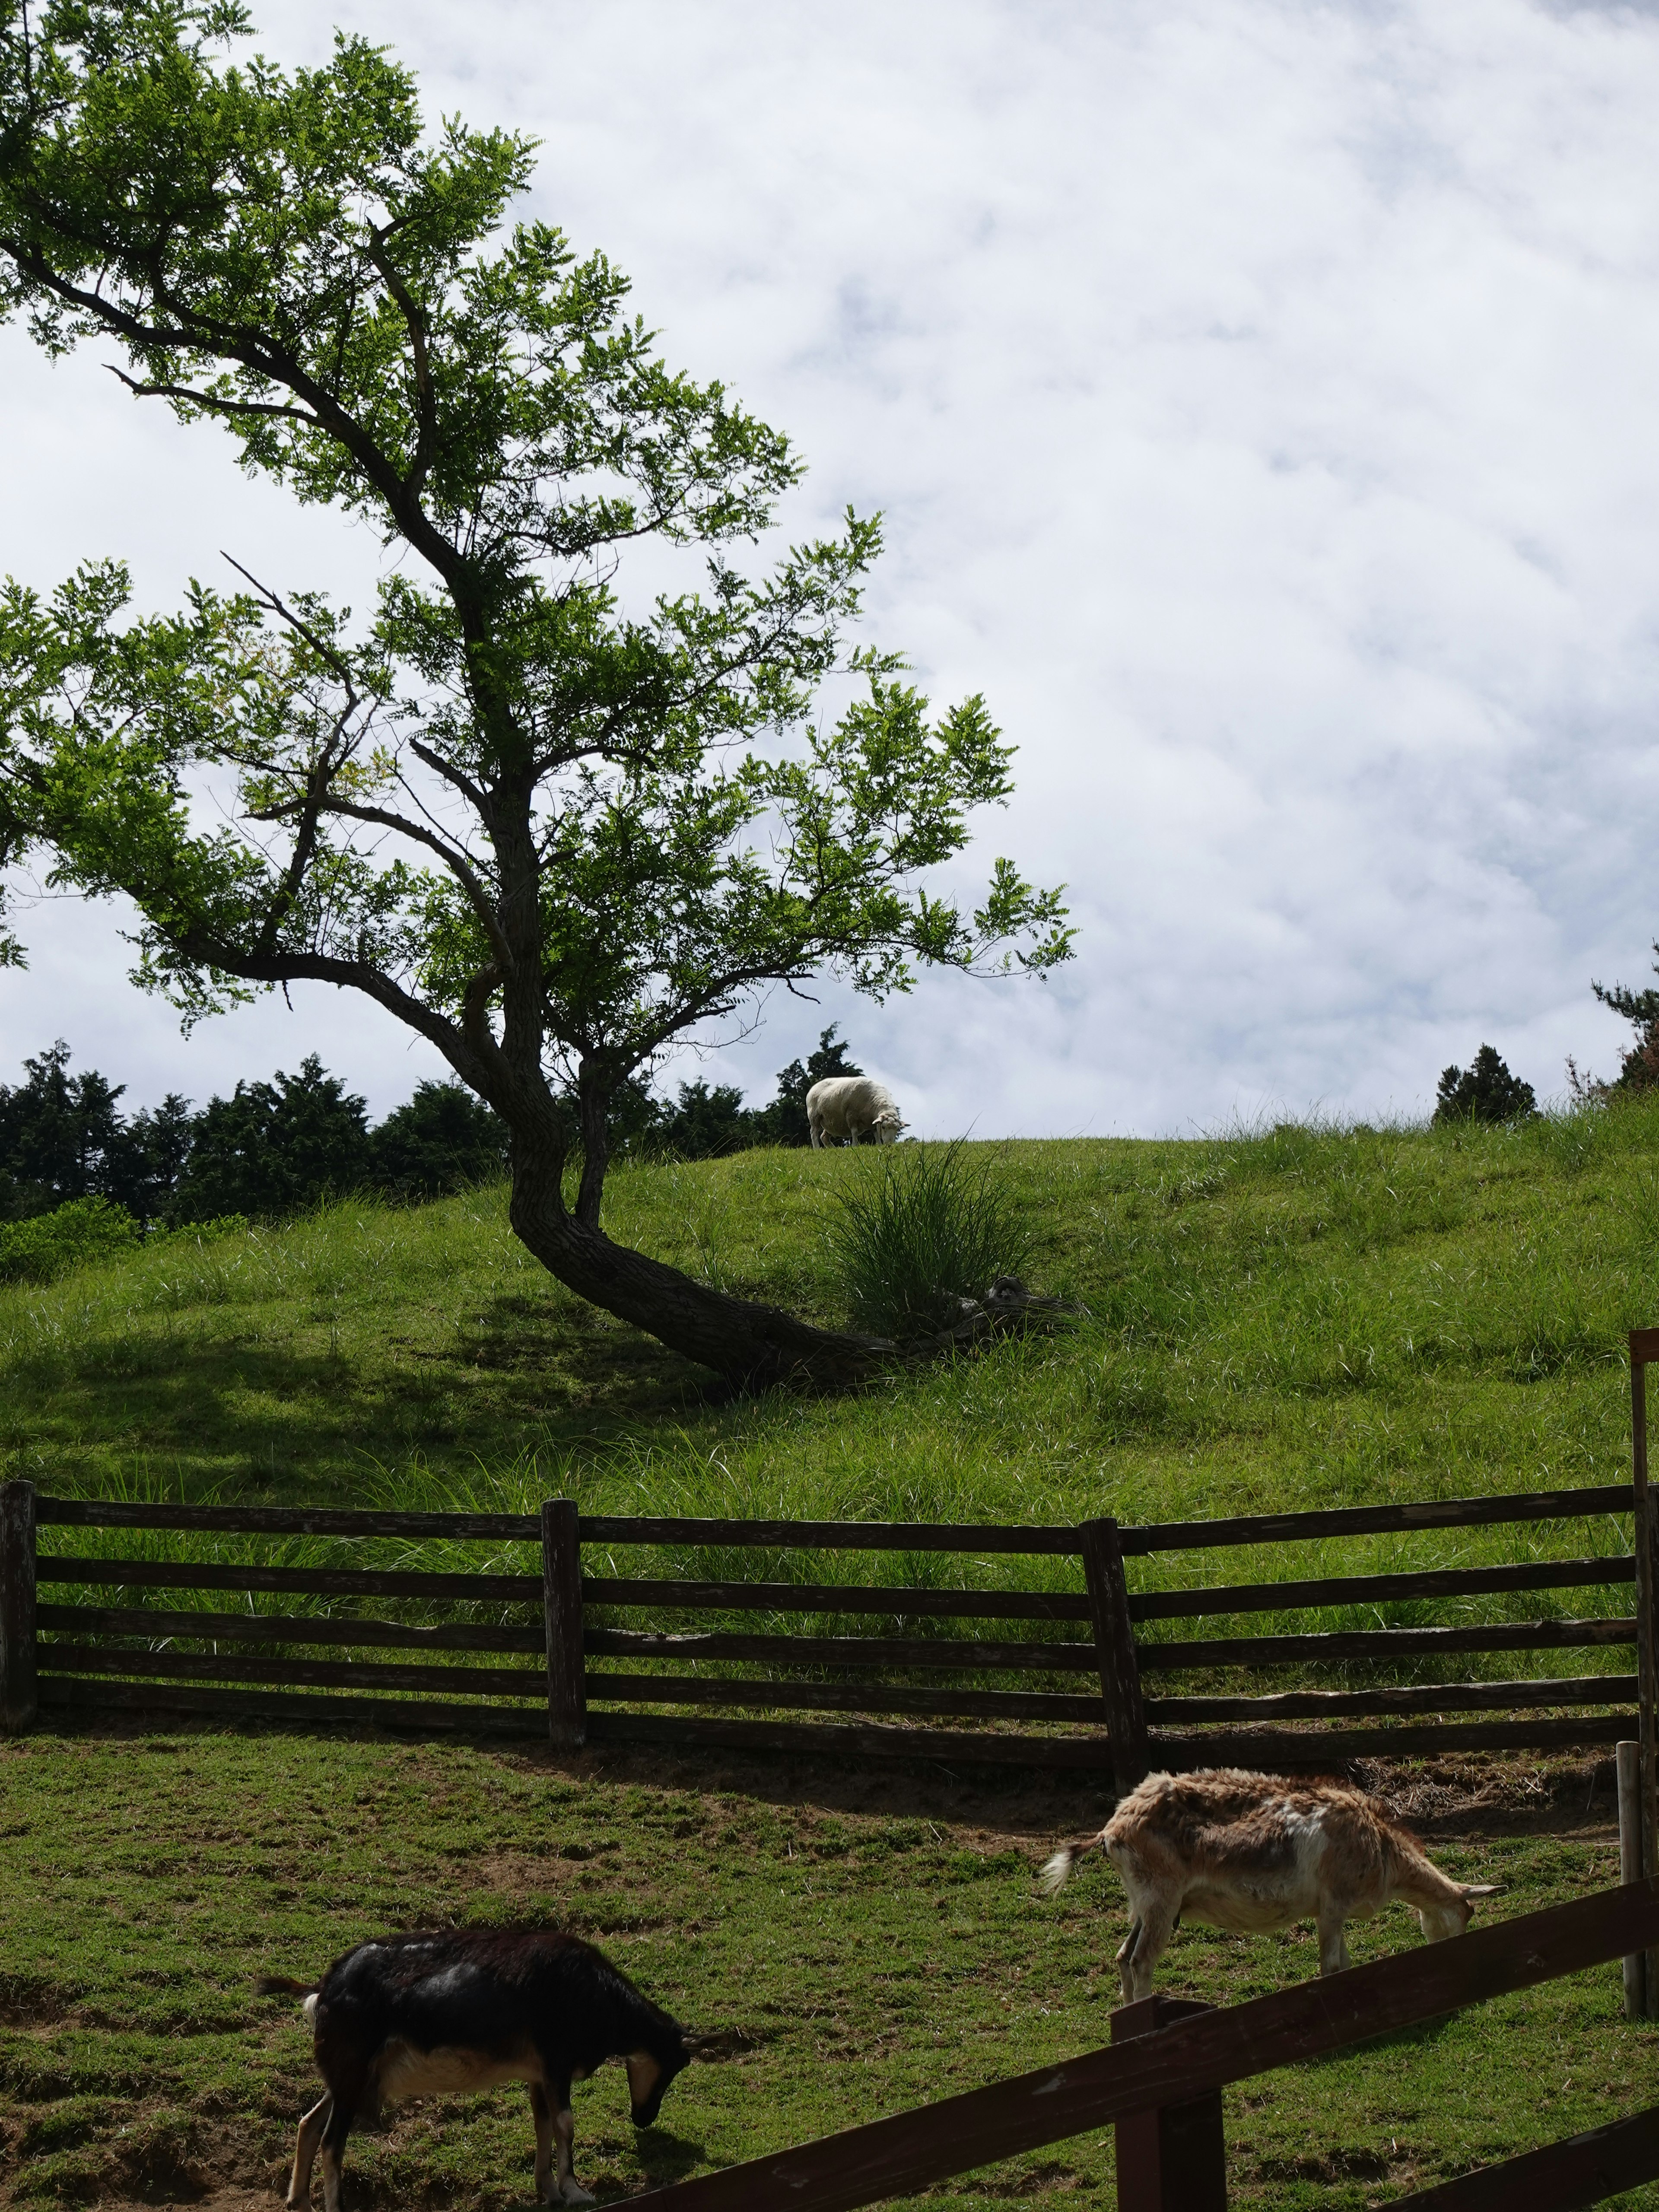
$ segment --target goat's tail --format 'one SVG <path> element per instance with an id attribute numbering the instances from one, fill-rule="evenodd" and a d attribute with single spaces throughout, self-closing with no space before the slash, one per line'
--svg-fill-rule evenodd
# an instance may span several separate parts
<path id="1" fill-rule="evenodd" d="M 1054 1895 L 1066 1885 L 1074 1870 L 1077 1860 L 1088 1850 L 1104 1848 L 1104 1832 L 1062 1847 L 1054 1852 L 1039 1871 L 1038 1884 L 1045 1895 Z"/>
<path id="2" fill-rule="evenodd" d="M 261 1976 L 255 1982 L 255 1994 L 261 1996 L 284 1994 L 293 1995 L 303 1998 L 313 1996 L 320 1986 L 316 1981 L 304 1982 L 291 1978 L 274 1976 Z"/>

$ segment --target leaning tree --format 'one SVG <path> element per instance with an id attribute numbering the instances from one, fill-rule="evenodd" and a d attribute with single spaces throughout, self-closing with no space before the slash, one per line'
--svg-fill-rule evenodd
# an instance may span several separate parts
<path id="1" fill-rule="evenodd" d="M 787 441 L 729 398 L 665 367 L 604 256 L 577 259 L 556 228 L 507 218 L 531 176 L 531 140 L 422 123 L 412 76 L 364 41 L 339 35 L 327 66 L 291 72 L 236 55 L 249 23 L 238 0 L 0 0 L 0 297 L 50 354 L 104 339 L 130 392 L 229 429 L 246 467 L 374 527 L 391 550 L 372 621 L 249 573 L 167 616 L 139 617 L 118 562 L 89 563 L 48 597 L 9 583 L 0 603 L 0 861 L 41 854 L 55 883 L 137 907 L 137 977 L 195 1019 L 268 988 L 313 981 L 356 989 L 428 1040 L 510 1130 L 513 1228 L 563 1285 L 711 1368 L 744 1382 L 856 1377 L 891 1349 L 725 1295 L 606 1237 L 600 1226 L 610 1098 L 634 1070 L 769 986 L 836 970 L 874 996 L 905 988 L 918 965 L 1042 973 L 1069 953 L 1063 907 L 999 859 L 981 906 L 965 912 L 926 878 L 965 845 L 969 811 L 1007 798 L 1011 756 L 977 696 L 935 718 L 895 656 L 846 642 L 879 531 L 862 518 L 763 567 L 738 562 L 801 471 Z M 651 544 L 696 562 L 683 588 L 625 597 L 624 556 Z M 832 678 L 850 702 L 833 718 L 820 696 Z"/>

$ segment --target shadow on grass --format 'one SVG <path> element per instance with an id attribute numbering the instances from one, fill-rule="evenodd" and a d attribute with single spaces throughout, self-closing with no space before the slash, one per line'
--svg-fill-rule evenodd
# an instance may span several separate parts
<path id="1" fill-rule="evenodd" d="M 187 1495 L 211 1488 L 218 1497 L 274 1495 L 285 1502 L 351 1496 L 354 1465 L 415 1455 L 499 1462 L 544 1445 L 564 1449 L 600 1445 L 641 1419 L 680 1416 L 724 1400 L 719 1379 L 628 1326 L 562 1300 L 501 1294 L 422 1341 L 397 1335 L 367 1346 L 306 1342 L 323 1332 L 297 1328 L 284 1340 L 188 1334 L 89 1343 L 82 1352 L 57 1352 L 15 1366 L 0 1439 L 0 1473 L 27 1473 L 53 1486 L 40 1467 L 61 1449 L 65 1469 L 81 1460 L 86 1445 L 174 1467 Z"/>
<path id="2" fill-rule="evenodd" d="M 705 2145 L 678 2136 L 662 2128 L 654 2126 L 641 2133 L 636 2139 L 640 2161 L 651 2184 L 659 2185 L 683 2179 L 693 2168 L 708 2160 Z"/>

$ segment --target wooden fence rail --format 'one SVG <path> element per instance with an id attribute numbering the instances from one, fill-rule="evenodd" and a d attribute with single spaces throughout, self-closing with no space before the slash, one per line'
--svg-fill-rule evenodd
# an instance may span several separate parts
<path id="1" fill-rule="evenodd" d="M 1659 2177 L 1659 2107 L 1650 2107 L 1628 2118 L 1545 2146 L 1532 2152 L 1397 2200 L 1417 2212 L 1577 2212 Z"/>
<path id="2" fill-rule="evenodd" d="M 1225 2008 L 1205 2009 L 1068 2060 L 726 2169 L 647 2192 L 633 2202 L 673 2212 L 847 2212 L 1100 2128 L 1194 2102 L 1209 2092 L 1578 1971 L 1659 1942 L 1659 1881 L 1650 1878 Z M 1659 2136 L 1640 2125 L 1621 2145 L 1622 2169 L 1638 2181 L 1659 2175 Z M 1545 2212 L 1598 2199 L 1540 2190 L 1501 2201 Z M 1189 2182 L 1185 2195 L 1161 2199 L 1175 2212 L 1200 2212 Z M 1402 2203 L 1465 2202 L 1435 2193 Z M 1474 2195 L 1470 2205 L 1498 2203 L 1498 2197 Z"/>
<path id="3" fill-rule="evenodd" d="M 1639 1646 L 1643 1611 L 1468 1620 L 1469 1605 L 1548 1593 L 1642 1591 L 1638 1549 L 1454 1567 L 1130 1590 L 1126 1562 L 1164 1556 L 1524 1522 L 1579 1524 L 1632 1512 L 1632 1488 L 1615 1486 L 1133 1527 L 1104 1516 L 1078 1526 L 937 1525 L 586 1516 L 559 1499 L 533 1515 L 154 1504 L 52 1497 L 17 1481 L 0 1487 L 0 1726 L 26 1727 L 38 1709 L 99 1707 L 542 1733 L 559 1749 L 627 1741 L 1103 1769 L 1122 1790 L 1155 1764 L 1324 1765 L 1367 1756 L 1610 1744 L 1632 1732 L 1634 1673 L 1554 1664 L 1497 1680 L 1456 1678 L 1465 1654 L 1605 1652 Z M 224 1556 L 227 1540 L 390 1540 L 404 1558 L 387 1566 Z M 1239 1636 L 1211 1632 L 1228 1618 L 1357 1610 L 1369 1625 Z M 168 1538 L 168 1557 L 53 1549 L 58 1530 Z M 856 1553 L 893 1558 L 904 1581 L 819 1580 L 828 1560 Z M 418 1547 L 432 1541 L 493 1548 L 477 1569 L 421 1566 Z M 1424 1667 L 1443 1680 L 1354 1681 L 1352 1671 Z M 1054 1565 L 1021 1586 L 1020 1559 L 1071 1563 L 1072 1587 L 1053 1586 Z M 922 1559 L 954 1556 L 960 1588 L 922 1578 Z M 1416 1617 L 1390 1624 L 1385 1608 L 1403 1605 Z"/>

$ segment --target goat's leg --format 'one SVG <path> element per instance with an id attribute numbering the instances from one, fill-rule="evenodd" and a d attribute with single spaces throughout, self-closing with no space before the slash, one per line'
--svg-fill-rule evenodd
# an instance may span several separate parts
<path id="1" fill-rule="evenodd" d="M 562 2076 L 544 2063 L 544 2078 L 545 2101 L 549 2110 L 556 2155 L 553 2185 L 546 2202 L 569 2204 L 589 2204 L 595 2199 L 577 2183 L 573 2169 L 574 2118 L 570 2104 L 571 2081 L 568 2072 Z"/>
<path id="2" fill-rule="evenodd" d="M 1115 1962 L 1119 1971 L 1121 1991 L 1124 2002 L 1132 2002 L 1132 1984 L 1135 1954 L 1142 1935 L 1142 1921 L 1138 1917 L 1132 1918 L 1127 1935 L 1115 1954 Z"/>
<path id="3" fill-rule="evenodd" d="M 325 2212 L 343 2212 L 343 2157 L 356 2111 L 352 2101 L 337 2092 L 331 2100 L 331 2109 L 322 2132 L 321 2145 Z"/>
<path id="4" fill-rule="evenodd" d="M 295 2157 L 286 2201 L 290 2209 L 308 2205 L 313 2166 L 318 2146 L 329 2118 L 331 2099 L 326 2092 L 319 2103 L 304 2114 L 299 2125 Z"/>
<path id="5" fill-rule="evenodd" d="M 1320 1948 L 1320 1975 L 1326 1977 L 1347 1969 L 1352 1962 L 1346 1943 L 1345 1929 L 1347 1914 L 1346 1906 L 1339 1905 L 1321 1911 L 1316 1922 Z"/>
<path id="6" fill-rule="evenodd" d="M 1177 1907 L 1148 1901 L 1138 1911 L 1127 1939 L 1117 1957 L 1124 2002 L 1134 2002 L 1151 1995 L 1153 1969 L 1172 1938 L 1178 1914 Z"/>
<path id="7" fill-rule="evenodd" d="M 567 2106 L 552 2114 L 552 2125 L 556 2145 L 558 2173 L 557 2202 L 567 2204 L 586 2205 L 594 2203 L 593 2195 L 578 2185 L 574 2173 L 573 2149 L 574 2139 L 574 2113 Z"/>
<path id="8" fill-rule="evenodd" d="M 553 2136 L 551 2112 L 544 2089 L 540 2082 L 533 2081 L 528 2086 L 535 2130 L 536 2146 L 534 2179 L 537 2201 L 544 2203 L 554 2201 L 552 2179 L 553 2166 L 552 2147 Z"/>
<path id="9" fill-rule="evenodd" d="M 589 2204 L 594 2202 L 593 2195 L 578 2185 L 574 2173 L 574 2114 L 568 2101 L 552 2112 L 552 2125 L 557 2152 L 557 2201 L 568 2204 Z"/>

